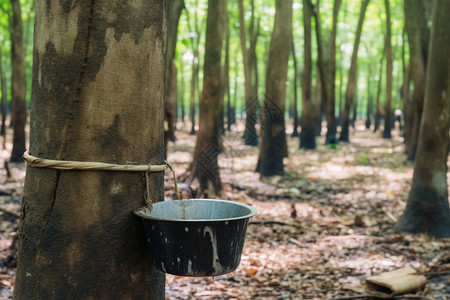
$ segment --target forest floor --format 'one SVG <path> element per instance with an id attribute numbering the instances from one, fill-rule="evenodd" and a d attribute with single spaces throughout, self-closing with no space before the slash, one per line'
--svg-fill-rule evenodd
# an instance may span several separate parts
<path id="1" fill-rule="evenodd" d="M 241 138 L 242 130 L 228 131 L 224 137 L 224 152 L 219 157 L 221 177 L 224 187 L 222 198 L 248 204 L 257 209 L 258 214 L 250 220 L 240 266 L 232 273 L 215 277 L 183 277 L 166 274 L 166 299 L 373 299 L 380 299 L 380 296 L 366 290 L 364 280 L 372 275 L 409 266 L 413 267 L 428 279 L 425 288 L 412 294 L 394 297 L 397 299 L 450 299 L 450 239 L 435 239 L 422 235 L 395 234 L 393 228 L 405 207 L 413 171 L 412 164 L 406 161 L 402 140 L 397 131 L 393 131 L 393 138 L 388 140 L 380 138 L 380 133 L 374 133 L 358 126 L 351 132 L 350 143 L 341 143 L 334 149 L 324 146 L 323 139 L 319 137 L 317 151 L 298 150 L 299 138 L 288 138 L 289 157 L 285 159 L 286 177 L 276 176 L 260 182 L 259 174 L 254 172 L 258 153 L 257 147 L 244 146 Z M 0 255 L 0 299 L 8 299 L 11 295 L 14 283 L 16 253 L 12 244 L 17 231 L 25 168 L 23 164 L 8 164 L 11 175 L 8 179 L 2 162 L 9 157 L 8 147 L 0 156 Z M 168 160 L 174 167 L 178 175 L 182 175 L 190 164 L 195 143 L 195 136 L 189 135 L 184 127 L 176 133 L 176 143 L 169 143 Z M 166 195 L 169 199 L 173 193 L 173 183 L 167 173 Z"/>

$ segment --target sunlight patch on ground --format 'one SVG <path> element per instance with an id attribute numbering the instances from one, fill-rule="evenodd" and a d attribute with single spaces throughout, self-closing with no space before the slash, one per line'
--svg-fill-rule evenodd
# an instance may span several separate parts
<path id="1" fill-rule="evenodd" d="M 172 165 L 174 163 L 179 164 L 189 164 L 191 163 L 193 158 L 192 154 L 184 151 L 177 151 L 168 154 L 167 159 Z"/>

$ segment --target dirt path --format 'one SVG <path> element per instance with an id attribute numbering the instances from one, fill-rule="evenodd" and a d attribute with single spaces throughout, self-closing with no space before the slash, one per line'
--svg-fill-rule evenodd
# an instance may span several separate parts
<path id="1" fill-rule="evenodd" d="M 251 205 L 258 210 L 258 215 L 251 220 L 240 266 L 232 273 L 212 278 L 195 278 L 166 275 L 166 299 L 341 299 L 358 295 L 364 279 L 373 274 L 410 265 L 427 274 L 428 282 L 424 290 L 414 294 L 422 299 L 450 299 L 450 239 L 435 240 L 424 236 L 402 235 L 393 233 L 393 225 L 404 209 L 413 170 L 411 164 L 405 162 L 402 141 L 396 134 L 392 140 L 383 140 L 376 134 L 358 128 L 351 138 L 351 144 L 339 144 L 337 149 L 328 149 L 319 139 L 317 151 L 298 151 L 298 139 L 289 138 L 289 158 L 285 160 L 287 175 L 283 177 L 275 177 L 261 182 L 257 173 L 253 172 L 257 158 L 257 148 L 244 146 L 240 137 L 242 132 L 230 132 L 224 137 L 225 152 L 220 155 L 221 174 L 225 189 L 222 198 L 237 201 Z M 11 295 L 14 279 L 14 252 L 11 245 L 18 226 L 17 218 L 0 210 L 0 299 L 8 299 Z M 10 165 L 12 177 L 7 179 L 2 163 L 8 152 L 3 150 L 0 162 L 0 208 L 19 213 L 25 169 L 22 164 Z M 177 144 L 170 144 L 168 160 L 180 176 L 184 172 L 191 161 L 196 138 L 182 131 L 177 133 Z M 167 176 L 166 195 L 169 199 L 173 194 L 172 180 Z"/>
<path id="2" fill-rule="evenodd" d="M 239 133 L 227 134 L 224 140 L 226 151 L 221 156 L 222 178 L 225 185 L 224 198 L 252 205 L 260 212 L 251 220 L 240 267 L 232 273 L 214 278 L 190 278 L 167 275 L 166 294 L 168 299 L 328 299 L 361 295 L 354 290 L 362 287 L 364 279 L 373 274 L 410 265 L 424 272 L 445 272 L 427 276 L 428 284 L 424 290 L 415 294 L 430 299 L 450 299 L 450 239 L 436 240 L 423 236 L 393 234 L 393 225 L 404 209 L 413 172 L 412 165 L 406 162 L 401 139 L 397 135 L 391 140 L 383 140 L 376 134 L 358 128 L 351 140 L 352 144 L 341 144 L 335 149 L 328 149 L 320 139 L 317 151 L 298 151 L 298 139 L 289 139 L 289 158 L 284 161 L 288 176 L 272 178 L 260 183 L 258 174 L 253 172 L 257 158 L 257 148 L 243 146 Z M 176 145 L 172 145 L 168 159 L 175 165 L 179 175 L 185 170 L 192 159 L 191 155 L 195 139 L 184 133 L 178 133 Z"/>

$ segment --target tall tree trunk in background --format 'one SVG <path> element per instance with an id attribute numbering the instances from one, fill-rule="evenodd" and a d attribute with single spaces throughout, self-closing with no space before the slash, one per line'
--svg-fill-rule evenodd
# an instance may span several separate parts
<path id="1" fill-rule="evenodd" d="M 382 107 L 380 103 L 381 90 L 382 86 L 383 66 L 384 57 L 385 55 L 385 51 L 383 51 L 383 53 L 382 57 L 380 61 L 380 67 L 378 79 L 377 88 L 376 100 L 375 109 L 374 123 L 374 127 L 373 131 L 375 132 L 379 130 L 381 116 L 383 115 L 383 111 Z"/>
<path id="2" fill-rule="evenodd" d="M 405 23 L 405 27 L 408 37 L 410 53 L 410 66 L 414 88 L 412 98 L 413 105 L 411 114 L 413 119 L 412 133 L 409 139 L 406 140 L 406 153 L 409 161 L 414 160 L 417 147 L 419 131 L 423 106 L 425 92 L 426 74 L 429 38 L 428 19 L 426 15 L 428 1 L 414 0 L 407 0 L 404 5 Z"/>
<path id="3" fill-rule="evenodd" d="M 405 53 L 406 51 L 405 46 L 406 42 L 405 42 L 407 38 L 405 28 L 402 35 L 403 36 L 402 51 L 402 56 L 403 78 L 403 83 L 402 90 L 401 94 L 403 102 L 404 129 L 404 143 L 406 144 L 411 137 L 412 133 L 412 128 L 413 124 L 412 119 L 412 103 L 410 95 L 410 83 L 411 79 L 410 72 L 411 68 L 408 65 L 405 58 L 406 54 Z"/>
<path id="4" fill-rule="evenodd" d="M 369 3 L 369 0 L 364 0 L 361 4 L 361 8 L 359 18 L 355 39 L 351 61 L 350 70 L 349 68 L 347 87 L 345 98 L 345 106 L 344 111 L 342 117 L 342 127 L 341 132 L 339 138 L 340 141 L 349 142 L 349 132 L 350 114 L 350 110 L 353 106 L 353 104 L 356 92 L 356 83 L 357 63 L 357 59 L 360 40 L 364 21 L 365 13 L 367 7 Z"/>
<path id="5" fill-rule="evenodd" d="M 29 53 L 28 50 L 29 45 L 32 44 L 33 39 L 32 38 L 32 32 L 34 24 L 34 17 L 33 19 L 35 8 L 35 1 L 31 1 L 31 6 L 27 14 L 25 23 L 24 24 L 24 55 L 26 56 L 27 53 Z M 28 87 L 28 78 L 25 73 L 25 87 L 24 98 L 26 99 L 30 99 L 29 94 L 30 96 L 31 92 Z M 30 63 L 26 60 L 24 59 L 25 66 L 25 70 L 27 70 L 32 67 Z"/>
<path id="6" fill-rule="evenodd" d="M 291 50 L 294 69 L 293 99 L 293 130 L 292 137 L 296 137 L 299 136 L 298 131 L 299 122 L 298 117 L 298 79 L 299 81 L 298 70 L 297 61 L 295 49 L 295 45 L 294 40 L 292 35 L 291 40 Z"/>
<path id="7" fill-rule="evenodd" d="M 450 24 L 448 20 L 448 11 L 450 11 L 450 1 L 434 2 L 433 17 L 429 53 L 425 98 L 419 137 L 412 184 L 406 207 L 396 226 L 396 232 L 424 233 L 437 237 L 450 237 L 450 213 L 448 196 L 447 173 L 447 163 L 449 143 L 450 95 L 450 56 Z"/>
<path id="8" fill-rule="evenodd" d="M 163 134 L 164 112 L 164 79 L 167 36 L 167 20 L 169 1 L 135 0 L 132 7 L 121 1 L 96 2 L 86 1 L 73 2 L 70 7 L 55 1 L 36 1 L 36 11 L 30 129 L 30 154 L 49 159 L 126 164 L 133 162 L 140 164 L 161 164 L 164 160 L 164 138 Z M 164 274 L 154 268 L 141 221 L 132 214 L 132 210 L 144 205 L 145 177 L 140 173 L 101 171 L 63 171 L 51 169 L 27 167 L 19 234 L 18 266 L 14 291 L 14 299 L 164 299 Z M 153 173 L 146 182 L 153 193 L 149 194 L 151 202 L 162 201 L 164 197 L 164 173 Z"/>
<path id="9" fill-rule="evenodd" d="M 320 0 L 316 0 L 316 6 L 314 7 L 311 1 L 312 0 L 308 0 L 312 12 L 315 20 L 315 29 L 317 45 L 317 60 L 318 72 L 320 80 L 320 96 L 317 98 L 321 99 L 320 103 L 321 103 L 320 107 L 318 127 L 318 136 L 320 136 L 321 128 L 321 123 L 322 107 L 325 112 L 325 116 L 328 124 L 328 122 L 332 123 L 334 121 L 330 119 L 328 106 L 332 104 L 329 103 L 329 86 L 328 73 L 325 66 L 323 46 L 321 31 L 320 10 Z M 325 145 L 329 143 L 326 137 Z M 328 137 L 328 132 L 326 136 Z M 333 136 L 336 134 L 332 134 Z"/>
<path id="10" fill-rule="evenodd" d="M 341 65 L 338 70 L 339 70 L 339 79 L 340 77 L 339 84 L 339 89 L 338 93 L 339 97 L 339 101 L 338 105 L 339 109 L 338 116 L 339 122 L 338 122 L 341 127 L 342 125 L 342 115 L 343 107 L 342 109 L 343 91 L 344 82 L 343 77 L 343 69 L 342 65 Z M 342 63 L 342 59 L 340 59 L 340 63 Z M 342 54 L 341 55 L 342 57 Z"/>
<path id="11" fill-rule="evenodd" d="M 316 74 L 316 76 L 314 92 L 312 99 L 314 111 L 313 115 L 314 121 L 313 121 L 315 128 L 315 133 L 316 137 L 319 137 L 321 133 L 321 125 L 323 113 L 323 103 L 321 94 L 322 92 L 322 82 L 319 71 L 318 71 L 314 73 Z"/>
<path id="12" fill-rule="evenodd" d="M 371 122 L 371 118 L 373 111 L 373 98 L 371 92 L 372 72 L 372 65 L 368 63 L 368 67 L 367 86 L 367 102 L 366 117 L 365 128 L 370 131 L 372 120 Z"/>
<path id="13" fill-rule="evenodd" d="M 263 107 L 263 138 L 260 146 L 259 163 L 259 169 L 261 177 L 277 175 L 284 173 L 283 158 L 285 151 L 285 143 L 286 139 L 284 114 L 285 110 L 286 86 L 289 55 L 289 48 L 285 45 L 290 45 L 292 36 L 292 0 L 276 0 L 276 7 L 275 22 L 271 40 L 267 67 L 266 84 L 266 94 Z"/>
<path id="14" fill-rule="evenodd" d="M 226 28 L 224 28 L 226 36 L 225 39 L 225 76 L 224 80 L 226 81 L 226 88 L 225 92 L 227 97 L 227 126 L 226 130 L 230 131 L 230 122 L 231 122 L 230 118 L 232 118 L 231 109 L 231 101 L 230 80 L 230 50 L 229 52 L 230 44 L 230 39 L 229 20 L 228 11 L 227 9 L 226 24 Z M 225 102 L 224 105 L 225 107 Z"/>
<path id="15" fill-rule="evenodd" d="M 198 81 L 199 73 L 199 45 L 201 37 L 201 32 L 198 25 L 198 16 L 197 14 L 198 0 L 196 0 L 194 4 L 195 9 L 194 18 L 194 29 L 192 29 L 190 24 L 190 20 L 188 19 L 189 32 L 195 32 L 195 36 L 191 34 L 191 42 L 193 54 L 192 65 L 192 72 L 190 92 L 190 112 L 191 126 L 190 135 L 195 135 L 196 133 L 195 125 L 196 109 L 196 100 L 199 94 L 199 85 Z M 189 14 L 186 15 L 189 16 Z"/>
<path id="16" fill-rule="evenodd" d="M 186 112 L 185 114 L 185 87 L 184 72 L 179 72 L 182 74 L 178 80 L 176 81 L 180 83 L 180 90 L 177 97 L 179 104 L 178 104 L 180 107 L 180 121 L 184 124 Z"/>
<path id="17" fill-rule="evenodd" d="M 190 134 L 195 136 L 196 132 L 195 128 L 196 106 L 196 99 L 197 97 L 199 92 L 198 87 L 199 65 L 198 60 L 199 58 L 198 53 L 199 55 L 198 50 L 196 52 L 194 49 L 194 57 L 192 61 L 192 73 L 190 91 L 190 111 L 191 127 Z"/>
<path id="18" fill-rule="evenodd" d="M 167 122 L 167 126 L 164 134 L 166 150 L 167 150 L 168 140 L 175 141 L 176 110 L 177 108 L 176 104 L 177 100 L 177 83 L 176 68 L 174 62 L 179 19 L 182 11 L 185 7 L 184 0 L 171 0 L 170 3 L 169 18 L 168 31 L 167 50 L 165 84 L 165 105 L 164 109 L 165 115 L 165 122 Z"/>
<path id="19" fill-rule="evenodd" d="M 314 117 L 315 113 L 312 98 L 312 83 L 312 62 L 311 39 L 311 23 L 312 7 L 308 4 L 308 0 L 303 0 L 304 40 L 304 68 L 302 76 L 302 108 L 301 125 L 300 144 L 300 148 L 305 149 L 316 149 L 316 142 L 315 119 Z"/>
<path id="20" fill-rule="evenodd" d="M 252 81 L 251 76 L 251 67 L 249 57 L 249 51 L 246 45 L 246 32 L 244 14 L 243 0 L 239 0 L 239 9 L 240 37 L 243 60 L 244 75 L 245 81 L 244 85 L 245 89 L 245 97 L 246 119 L 246 125 L 244 133 L 244 139 L 245 145 L 250 145 L 254 146 L 258 145 L 258 137 L 255 126 L 256 122 L 256 112 L 258 105 L 257 98 L 252 100 L 251 89 L 251 85 Z M 254 12 L 252 6 L 252 18 L 251 22 L 254 22 Z"/>
<path id="21" fill-rule="evenodd" d="M 336 45 L 337 25 L 339 9 L 342 2 L 342 0 L 335 0 L 333 7 L 333 16 L 332 27 L 330 37 L 330 59 L 329 57 L 330 65 L 330 77 L 328 78 L 329 82 L 329 90 L 328 101 L 326 107 L 327 131 L 326 135 L 325 144 L 334 144 L 337 142 L 336 133 L 336 125 L 335 98 L 336 62 Z"/>
<path id="22" fill-rule="evenodd" d="M 256 29 L 255 26 L 255 9 L 254 0 L 251 0 L 252 10 L 252 14 L 250 22 L 249 33 L 250 45 L 248 53 L 249 57 L 250 79 L 251 83 L 250 88 L 250 96 L 252 108 L 252 115 L 254 118 L 254 123 L 257 124 L 257 112 L 259 109 L 259 100 L 258 87 L 259 83 L 258 68 L 258 57 L 256 51 L 256 47 L 259 34 L 260 30 L 260 19 L 258 18 L 256 22 Z"/>
<path id="23" fill-rule="evenodd" d="M 236 111 L 238 95 L 238 77 L 236 72 L 235 71 L 234 82 L 233 81 L 234 89 L 234 94 L 233 96 L 234 100 L 234 104 L 231 103 L 231 97 L 228 106 L 229 104 L 228 121 L 228 127 L 227 125 L 228 130 L 231 130 L 231 125 L 236 124 Z M 238 62 L 238 57 L 239 56 L 235 55 L 234 66 L 234 70 L 237 70 Z"/>
<path id="24" fill-rule="evenodd" d="M 22 22 L 20 0 L 11 0 L 12 9 L 11 42 L 12 47 L 11 51 L 12 61 L 12 97 L 14 120 L 13 148 L 11 155 L 11 162 L 23 162 L 22 156 L 25 151 L 25 130 L 26 120 L 25 97 L 25 55 L 23 43 L 23 26 Z"/>
<path id="25" fill-rule="evenodd" d="M 197 136 L 193 162 L 190 167 L 193 177 L 199 180 L 200 188 L 200 195 L 212 197 L 210 196 L 218 195 L 222 188 L 218 163 L 218 156 L 221 150 L 219 143 L 219 115 L 221 95 L 220 96 L 221 76 L 221 61 L 222 39 L 223 25 L 222 18 L 224 13 L 222 1 L 212 0 L 208 0 L 208 7 L 205 42 L 205 57 L 203 73 L 204 75 L 202 96 L 199 105 L 200 110 L 199 121 L 199 129 Z"/>
<path id="26" fill-rule="evenodd" d="M 220 121 L 219 132 L 224 135 L 225 131 L 225 123 L 224 119 L 225 115 L 224 110 L 225 112 L 225 95 L 230 96 L 229 87 L 229 32 L 229 28 L 228 24 L 229 22 L 227 6 L 227 1 L 222 1 L 224 11 L 225 11 L 223 19 L 223 30 L 225 35 L 224 42 L 225 46 L 224 53 L 225 58 L 224 59 L 224 63 L 221 70 L 221 97 L 220 104 L 221 102 L 220 113 Z"/>
<path id="27" fill-rule="evenodd" d="M 389 0 L 385 0 L 386 14 L 386 75 L 386 92 L 385 121 L 384 125 L 383 138 L 387 139 L 391 138 L 392 116 L 391 101 L 392 103 L 392 80 L 393 64 L 393 60 L 391 40 L 391 28 L 390 7 Z"/>
<path id="28" fill-rule="evenodd" d="M 352 115 L 351 124 L 352 128 L 355 128 L 355 123 L 357 119 L 358 100 L 356 92 L 355 95 L 353 99 L 352 111 Z"/>
<path id="29" fill-rule="evenodd" d="M 0 134 L 3 138 L 2 145 L 2 149 L 5 149 L 6 145 L 6 107 L 7 95 L 6 80 L 3 74 L 2 57 L 2 52 L 0 48 L 0 87 L 1 95 L 2 95 L 0 100 L 1 120 Z"/>

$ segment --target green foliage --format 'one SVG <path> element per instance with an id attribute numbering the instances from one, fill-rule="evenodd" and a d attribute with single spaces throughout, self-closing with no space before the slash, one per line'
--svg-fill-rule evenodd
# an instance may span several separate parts
<path id="1" fill-rule="evenodd" d="M 364 152 L 360 154 L 359 157 L 359 162 L 362 164 L 368 165 L 370 163 L 369 158 L 367 154 L 368 153 L 364 153 Z"/>
<path id="2" fill-rule="evenodd" d="M 180 80 L 184 81 L 185 88 L 181 97 L 188 99 L 193 62 L 200 64 L 199 73 L 199 90 L 202 90 L 202 67 L 204 51 L 204 34 L 206 23 L 207 0 L 185 0 L 186 9 L 182 13 L 179 24 L 175 63 L 178 70 Z M 371 0 L 366 15 L 358 61 L 358 94 L 361 107 L 360 113 L 364 113 L 366 104 L 368 68 L 372 65 L 371 81 L 376 83 L 378 74 L 379 61 L 383 53 L 385 29 L 385 9 L 383 0 Z M 355 29 L 361 1 L 343 0 L 339 13 L 337 37 L 336 104 L 338 110 L 339 87 L 341 80 L 345 84 L 352 51 Z M 239 14 L 237 0 L 228 0 L 228 11 L 230 35 L 230 91 L 234 98 L 238 113 L 242 110 L 244 103 L 244 77 L 242 63 L 242 56 L 239 37 Z M 255 17 L 260 23 L 260 30 L 256 50 L 258 64 L 259 94 L 264 92 L 266 63 L 275 14 L 275 0 L 254 0 L 255 6 Z M 401 57 L 403 38 L 403 27 L 404 21 L 402 0 L 390 0 L 392 19 L 392 42 L 394 54 L 394 81 L 393 108 L 401 107 L 398 89 L 403 80 Z M 34 0 L 21 0 L 24 31 L 24 40 L 26 51 L 27 104 L 30 96 L 32 57 L 32 46 L 34 22 Z M 7 78 L 11 78 L 11 47 L 8 16 L 11 12 L 10 0 L 0 0 L 0 47 L 2 54 L 3 75 Z M 300 74 L 303 67 L 303 22 L 302 18 L 303 0 L 294 0 L 293 11 L 293 35 Z M 326 56 L 328 52 L 328 41 L 332 23 L 332 13 L 334 0 L 320 0 L 320 17 L 322 28 L 322 35 Z M 293 65 L 291 61 L 288 77 L 287 104 L 292 103 L 293 93 Z M 244 1 L 246 27 L 248 32 L 251 14 L 251 1 Z M 313 61 L 317 60 L 317 45 L 313 25 Z M 316 66 L 313 62 L 313 87 L 316 79 Z M 194 51 L 198 47 L 198 57 L 194 58 Z M 301 84 L 299 88 L 298 95 L 301 95 Z M 313 4 L 317 4 L 317 0 L 312 0 Z"/>
<path id="3" fill-rule="evenodd" d="M 10 0 L 0 0 L 0 50 L 2 53 L 2 72 L 7 81 L 8 93 L 7 98 L 10 102 L 11 96 L 11 84 L 10 79 L 12 75 L 11 64 L 11 50 L 10 27 L 11 5 Z M 30 100 L 32 63 L 32 48 L 34 24 L 34 7 L 35 3 L 34 0 L 21 0 L 24 43 L 25 47 L 26 79 L 27 85 L 26 102 L 29 107 Z"/>

